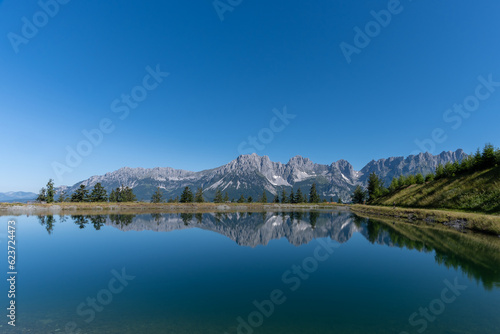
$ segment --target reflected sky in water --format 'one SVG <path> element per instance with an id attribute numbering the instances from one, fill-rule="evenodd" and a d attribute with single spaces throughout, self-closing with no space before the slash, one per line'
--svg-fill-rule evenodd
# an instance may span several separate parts
<path id="1" fill-rule="evenodd" d="M 8 333 L 23 333 L 28 329 L 36 333 L 64 333 L 66 325 L 72 322 L 85 333 L 238 333 L 239 317 L 256 333 L 417 333 L 423 326 L 421 315 L 409 322 L 409 317 L 440 297 L 447 282 L 463 284 L 467 288 L 432 321 L 426 320 L 426 333 L 500 333 L 499 239 L 475 235 L 464 235 L 453 231 L 424 228 L 401 223 L 373 221 L 357 217 L 348 212 L 323 212 L 166 214 L 17 217 L 18 273 L 18 325 L 14 330 L 3 324 L 0 331 Z M 84 302 L 83 312 L 92 309 L 84 303 L 107 287 L 114 271 L 123 270 L 134 279 L 101 310 L 89 324 L 76 310 Z M 257 309 L 253 303 L 270 299 L 271 291 L 280 290 L 286 300 L 256 327 L 248 325 L 248 316 Z M 0 217 L 1 227 L 6 231 L 7 217 Z M 321 262 L 315 258 L 319 253 L 323 256 Z"/>

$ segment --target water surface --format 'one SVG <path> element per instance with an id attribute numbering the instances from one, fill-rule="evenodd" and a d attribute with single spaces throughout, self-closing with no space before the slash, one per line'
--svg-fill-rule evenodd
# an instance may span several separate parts
<path id="1" fill-rule="evenodd" d="M 167 214 L 13 217 L 17 222 L 17 326 L 12 329 L 4 318 L 0 332 L 13 333 L 368 333 L 500 333 L 500 238 L 461 234 L 448 230 L 363 219 L 346 212 L 311 212 L 200 214 Z M 6 233 L 8 217 L 0 217 L 0 229 Z M 1 247 L 6 248 L 6 234 L 2 234 Z M 9 290 L 4 281 L 2 291 Z"/>

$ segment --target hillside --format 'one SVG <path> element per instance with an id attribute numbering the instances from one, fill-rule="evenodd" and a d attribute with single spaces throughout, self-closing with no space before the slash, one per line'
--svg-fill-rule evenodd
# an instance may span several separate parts
<path id="1" fill-rule="evenodd" d="M 487 213 L 492 214 L 500 214 L 500 166 L 473 173 L 450 178 L 444 178 L 418 185 L 414 185 L 398 190 L 393 193 L 374 200 L 371 204 L 391 206 L 395 204 L 401 207 L 426 208 L 435 208 L 461 210 Z"/>

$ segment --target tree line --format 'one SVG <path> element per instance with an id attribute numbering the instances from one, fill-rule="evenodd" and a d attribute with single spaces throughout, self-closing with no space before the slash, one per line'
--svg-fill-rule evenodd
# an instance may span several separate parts
<path id="1" fill-rule="evenodd" d="M 384 187 L 384 181 L 374 172 L 369 175 L 367 190 L 365 191 L 362 187 L 358 185 L 355 190 L 352 197 L 353 203 L 358 204 L 364 203 L 366 200 L 371 201 L 383 196 L 394 193 L 403 188 L 416 184 L 422 184 L 445 178 L 450 178 L 470 174 L 495 167 L 500 165 L 500 149 L 495 147 L 491 144 L 486 144 L 482 151 L 478 148 L 474 154 L 469 155 L 460 162 L 456 160 L 454 163 L 448 162 L 445 164 L 439 164 L 434 172 L 424 175 L 420 173 L 413 175 L 394 177 L 388 188 Z"/>
<path id="2" fill-rule="evenodd" d="M 282 189 L 281 194 L 276 194 L 271 202 L 276 203 L 286 203 L 290 204 L 309 203 L 320 203 L 320 197 L 317 191 L 315 182 L 313 183 L 310 189 L 308 198 L 307 194 L 303 194 L 300 188 L 295 192 L 292 188 L 290 194 L 287 194 L 286 190 Z M 199 187 L 194 194 L 190 187 L 186 186 L 183 191 L 180 197 L 171 198 L 166 202 L 173 203 L 202 203 L 207 202 L 203 196 L 204 191 L 202 187 Z M 234 198 L 230 200 L 227 191 L 223 194 L 219 187 L 217 188 L 215 194 L 213 202 L 216 203 L 225 203 L 229 202 L 236 203 L 252 203 L 254 200 L 252 196 L 245 197 L 242 193 L 236 201 Z M 158 187 L 151 198 L 151 203 L 160 203 L 165 202 L 161 189 Z M 261 196 L 255 201 L 260 203 L 269 203 L 265 189 Z"/>
<path id="3" fill-rule="evenodd" d="M 101 183 L 97 183 L 90 191 L 83 183 L 73 194 L 68 195 L 65 190 L 61 191 L 57 200 L 55 197 L 56 192 L 54 187 L 54 183 L 52 179 L 50 179 L 45 187 L 41 189 L 36 200 L 39 202 L 53 203 L 54 202 L 125 202 L 132 202 L 137 201 L 136 195 L 134 193 L 132 188 L 123 185 L 112 190 L 108 197 L 106 189 L 102 185 Z"/>

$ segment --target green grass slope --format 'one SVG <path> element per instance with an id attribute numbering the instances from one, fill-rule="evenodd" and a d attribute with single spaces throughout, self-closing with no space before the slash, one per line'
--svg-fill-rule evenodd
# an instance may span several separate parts
<path id="1" fill-rule="evenodd" d="M 400 207 L 448 209 L 459 210 L 492 214 L 500 214 L 500 166 L 470 174 L 436 180 L 418 185 L 419 184 L 400 189 L 394 193 L 378 198 L 369 204 L 392 206 L 394 203 Z"/>

